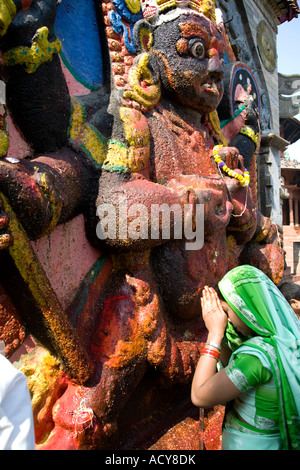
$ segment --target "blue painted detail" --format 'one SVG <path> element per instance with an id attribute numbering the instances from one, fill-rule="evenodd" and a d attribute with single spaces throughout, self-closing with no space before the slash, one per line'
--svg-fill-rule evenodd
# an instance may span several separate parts
<path id="1" fill-rule="evenodd" d="M 228 57 L 226 50 L 224 53 L 224 64 L 226 64 L 230 63 L 230 61 Z"/>
<path id="2" fill-rule="evenodd" d="M 132 13 L 127 7 L 125 1 L 126 0 L 112 0 L 113 5 L 114 5 L 116 10 L 120 15 L 123 18 L 130 23 L 133 24 L 138 21 L 138 20 L 143 18 L 141 8 L 140 11 L 136 14 Z"/>
<path id="3" fill-rule="evenodd" d="M 77 326 L 78 320 L 82 311 L 87 300 L 90 288 L 95 281 L 97 277 L 100 273 L 104 264 L 108 258 L 102 254 L 96 261 L 85 276 L 80 285 L 71 304 L 71 307 L 69 313 L 69 320 L 76 330 Z"/>
<path id="4" fill-rule="evenodd" d="M 121 34 L 122 34 L 124 38 L 124 42 L 125 46 L 129 52 L 134 54 L 135 52 L 135 46 L 133 40 L 131 41 L 133 42 L 130 41 L 127 27 L 124 24 L 120 15 L 114 11 L 110 11 L 108 16 L 112 27 L 116 33 Z M 133 25 L 129 24 L 131 38 L 133 38 Z"/>
<path id="5" fill-rule="evenodd" d="M 112 11 L 109 12 L 109 19 L 114 30 L 118 34 L 122 34 L 124 39 L 125 46 L 129 52 L 133 54 L 136 52 L 133 35 L 133 29 L 134 25 L 138 20 L 143 18 L 141 10 L 136 14 L 132 13 L 127 7 L 124 0 L 111 0 L 115 7 L 116 12 Z M 128 26 L 121 20 L 124 18 Z"/>
<path id="6" fill-rule="evenodd" d="M 94 0 L 62 0 L 57 9 L 57 13 L 54 27 L 56 36 L 62 41 L 62 51 L 61 56 L 65 64 L 75 78 L 86 87 L 92 90 L 98 89 L 104 81 L 101 46 L 97 19 Z"/>

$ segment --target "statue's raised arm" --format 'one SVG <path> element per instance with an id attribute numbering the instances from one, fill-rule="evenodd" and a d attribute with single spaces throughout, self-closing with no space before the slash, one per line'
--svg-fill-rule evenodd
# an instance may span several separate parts
<path id="1" fill-rule="evenodd" d="M 7 104 L 14 121 L 35 151 L 42 152 L 55 150 L 63 146 L 67 141 L 67 134 L 70 121 L 71 109 L 70 99 L 66 82 L 61 69 L 59 54 L 61 47 L 61 42 L 54 36 L 53 31 L 56 9 L 56 0 L 33 0 L 29 2 L 13 2 L 13 0 L 5 0 L 0 13 L 3 17 L 2 21 L 5 25 L 1 41 L 2 59 L 7 68 L 6 90 Z M 17 10 L 17 6 L 23 3 L 30 8 Z"/>

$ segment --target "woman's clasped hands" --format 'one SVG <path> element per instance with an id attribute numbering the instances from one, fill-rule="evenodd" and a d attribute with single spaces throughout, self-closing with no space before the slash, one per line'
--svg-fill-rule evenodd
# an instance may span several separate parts
<path id="1" fill-rule="evenodd" d="M 209 337 L 221 341 L 224 335 L 225 330 L 228 322 L 228 318 L 225 312 L 222 307 L 221 302 L 215 290 L 211 287 L 205 286 L 202 293 L 201 303 L 202 311 L 202 316 L 206 327 L 209 333 Z"/>

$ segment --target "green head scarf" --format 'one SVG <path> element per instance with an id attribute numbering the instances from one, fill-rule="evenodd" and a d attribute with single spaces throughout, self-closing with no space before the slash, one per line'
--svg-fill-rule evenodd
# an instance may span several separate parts
<path id="1" fill-rule="evenodd" d="M 255 332 L 256 336 L 246 340 L 237 350 L 243 347 L 243 352 L 253 353 L 258 356 L 262 354 L 267 357 L 272 368 L 280 401 L 278 406 L 282 413 L 280 427 L 285 449 L 300 449 L 300 322 L 289 304 L 275 285 L 263 272 L 251 266 L 245 265 L 232 269 L 219 283 L 219 288 L 225 300 L 238 316 Z"/>
<path id="2" fill-rule="evenodd" d="M 249 339 L 250 339 L 250 336 L 245 336 L 243 335 L 235 329 L 232 323 L 228 321 L 224 337 L 222 341 L 222 345 L 228 348 L 232 351 L 235 351 L 241 346 Z"/>

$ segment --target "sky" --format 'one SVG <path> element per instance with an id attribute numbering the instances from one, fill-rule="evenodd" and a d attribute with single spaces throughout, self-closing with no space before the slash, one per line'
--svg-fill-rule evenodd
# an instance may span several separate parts
<path id="1" fill-rule="evenodd" d="M 278 65 L 278 72 L 287 75 L 295 74 L 300 75 L 300 14 L 299 17 L 283 24 L 278 27 L 277 45 Z M 295 143 L 288 147 L 287 151 L 291 158 L 300 161 L 300 139 Z M 300 115 L 295 116 L 300 120 Z"/>

